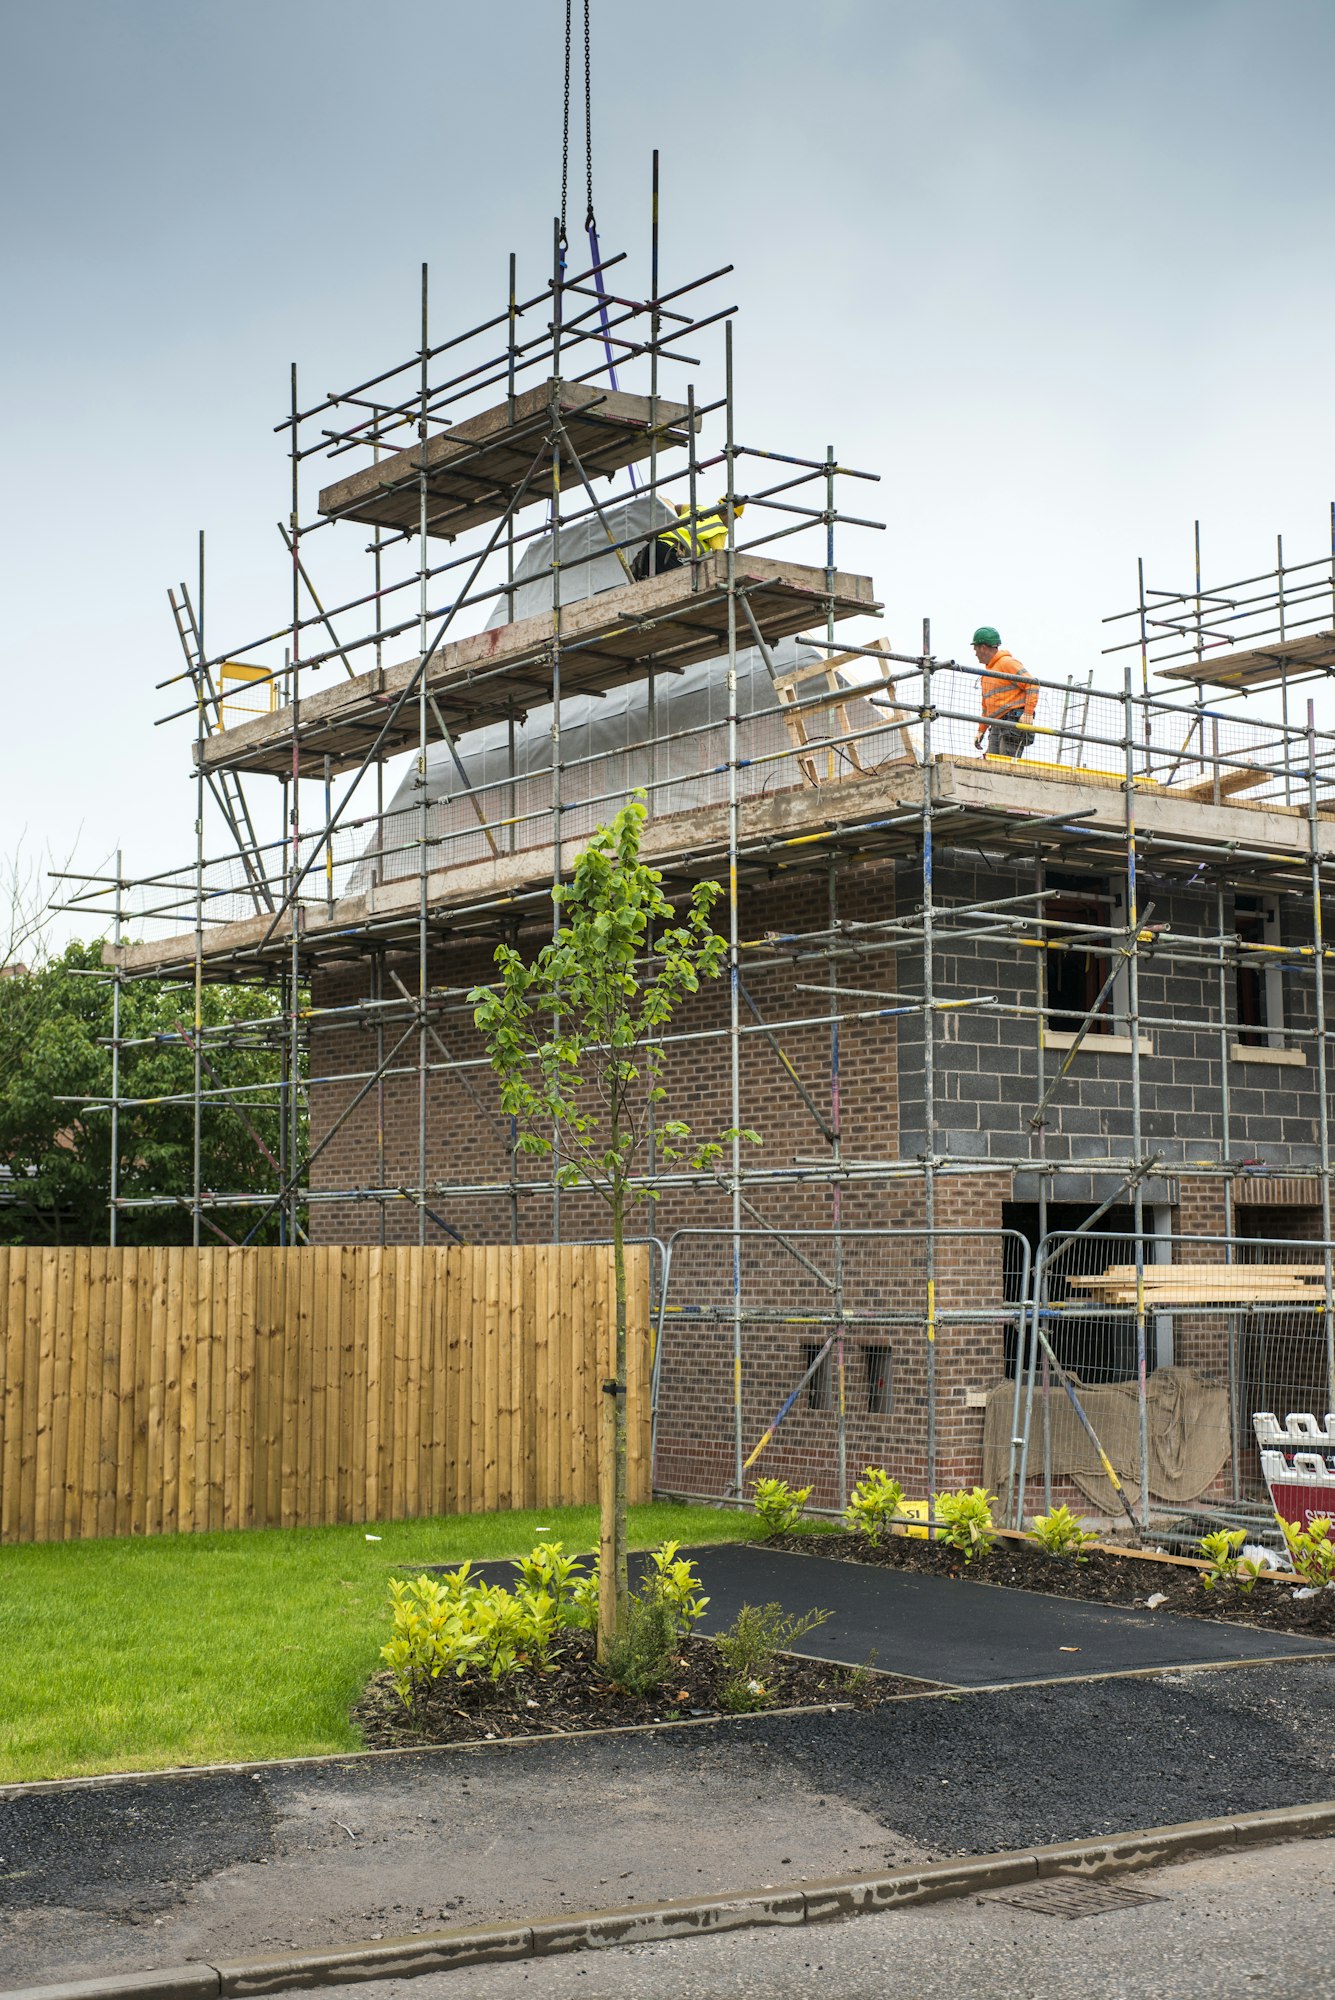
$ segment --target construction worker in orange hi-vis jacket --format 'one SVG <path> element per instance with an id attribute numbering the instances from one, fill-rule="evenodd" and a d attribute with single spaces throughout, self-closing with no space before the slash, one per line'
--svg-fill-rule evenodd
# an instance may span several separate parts
<path id="1" fill-rule="evenodd" d="M 976 735 L 976 747 L 981 748 L 986 737 L 988 754 L 1018 759 L 1024 755 L 1034 734 L 1033 721 L 1037 706 L 1038 686 L 1019 660 L 1002 648 L 997 628 L 981 625 L 973 634 L 973 651 L 984 671 L 981 686 L 982 718 Z"/>

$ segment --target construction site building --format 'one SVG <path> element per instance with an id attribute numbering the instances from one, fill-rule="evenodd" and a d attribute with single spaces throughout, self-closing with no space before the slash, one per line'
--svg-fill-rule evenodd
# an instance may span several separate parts
<path id="1" fill-rule="evenodd" d="M 199 629 L 203 584 L 173 591 L 202 828 L 194 860 L 178 870 L 84 881 L 70 904 L 104 916 L 108 977 L 265 983 L 282 999 L 271 1028 L 288 1144 L 269 1199 L 194 1185 L 194 1236 L 245 1202 L 294 1244 L 576 1241 L 607 1236 L 606 1210 L 517 1146 L 468 1002 L 502 941 L 533 950 L 553 929 L 553 895 L 590 833 L 638 793 L 648 806 L 643 848 L 674 896 L 715 878 L 728 970 L 679 1015 L 668 1036 L 667 1109 L 703 1136 L 754 1128 L 706 1172 L 650 1161 L 641 1228 L 654 1244 L 655 1484 L 663 1492 L 735 1498 L 759 1472 L 798 1478 L 834 1507 L 864 1464 L 885 1465 L 914 1493 L 986 1481 L 1015 1517 L 1057 1497 L 1109 1514 L 1117 1504 L 1066 1390 L 1094 1422 L 1142 1520 L 1255 1508 L 1263 1493 L 1250 1413 L 1335 1404 L 1324 884 L 1335 853 L 1335 742 L 1295 691 L 1335 668 L 1335 551 L 1220 587 L 1171 591 L 1148 588 L 1108 623 L 1105 671 L 1046 675 L 1023 757 L 984 754 L 979 669 L 934 655 L 930 632 L 885 632 L 872 578 L 836 560 L 850 532 L 866 541 L 873 475 L 804 440 L 742 441 L 736 424 L 731 311 L 708 302 L 724 273 L 666 287 L 660 280 L 655 198 L 647 294 L 627 296 L 619 258 L 556 252 L 550 279 L 504 306 L 471 333 L 432 337 L 425 286 L 417 351 L 346 392 L 302 405 L 292 374 L 285 612 L 265 634 L 221 647 Z M 660 571 L 663 526 L 719 507 L 728 541 Z M 327 537 L 362 537 L 366 585 L 335 604 L 318 582 Z M 196 1046 L 195 1123 L 238 1115 Z"/>

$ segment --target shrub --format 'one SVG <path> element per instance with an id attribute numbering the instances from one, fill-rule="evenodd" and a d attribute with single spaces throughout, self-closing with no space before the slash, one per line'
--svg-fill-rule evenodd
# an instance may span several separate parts
<path id="1" fill-rule="evenodd" d="M 545 1593 L 551 1597 L 558 1626 L 580 1626 L 584 1621 L 580 1603 L 581 1585 L 588 1581 L 580 1559 L 564 1555 L 562 1543 L 543 1543 L 535 1546 L 528 1556 L 512 1560 L 512 1565 L 522 1585 L 532 1591 Z M 596 1598 L 596 1575 L 592 1580 Z"/>
<path id="2" fill-rule="evenodd" d="M 778 1603 L 759 1607 L 744 1604 L 732 1626 L 718 1635 L 715 1643 L 728 1673 L 720 1693 L 720 1706 L 731 1712 L 751 1712 L 766 1706 L 772 1698 L 769 1686 L 778 1653 L 789 1651 L 802 1637 L 828 1620 L 830 1612 L 817 1609 L 799 1618 L 786 1617 Z"/>
<path id="3" fill-rule="evenodd" d="M 468 1563 L 437 1577 L 422 1573 L 414 1580 L 391 1579 L 392 1636 L 381 1649 L 400 1698 L 410 1709 L 442 1673 L 461 1680 L 475 1674 L 499 1681 L 527 1668 L 548 1671 L 552 1648 L 563 1626 L 579 1622 L 573 1581 L 575 1569 L 553 1544 L 514 1564 L 521 1579 L 513 1593 L 475 1578 Z"/>
<path id="4" fill-rule="evenodd" d="M 652 1591 L 666 1607 L 673 1620 L 675 1632 L 680 1640 L 688 1639 L 695 1625 L 704 1614 L 710 1600 L 701 1594 L 701 1580 L 693 1562 L 678 1555 L 680 1544 L 669 1540 L 651 1554 L 651 1571 L 647 1574 L 640 1589 Z"/>
<path id="5" fill-rule="evenodd" d="M 1335 1542 L 1332 1538 L 1332 1521 L 1325 1517 L 1314 1518 L 1305 1530 L 1277 1515 L 1295 1573 L 1310 1587 L 1321 1588 L 1335 1580 Z"/>
<path id="6" fill-rule="evenodd" d="M 668 1680 L 677 1657 L 679 1639 L 675 1617 L 666 1599 L 646 1579 L 628 1601 L 625 1619 L 610 1643 L 605 1670 L 609 1679 L 639 1695 L 652 1694 Z"/>
<path id="7" fill-rule="evenodd" d="M 380 1649 L 393 1677 L 395 1689 L 405 1706 L 411 1709 L 438 1676 L 447 1671 L 462 1679 L 475 1663 L 483 1645 L 481 1634 L 472 1629 L 450 1588 L 440 1580 L 424 1574 L 412 1582 L 395 1579 L 390 1581 L 393 1627 L 391 1639 Z"/>
<path id="8" fill-rule="evenodd" d="M 1201 1538 L 1197 1545 L 1211 1566 L 1200 1579 L 1206 1592 L 1211 1591 L 1221 1583 L 1238 1583 L 1244 1590 L 1251 1591 L 1260 1567 L 1249 1558 L 1244 1562 L 1241 1552 L 1246 1540 L 1246 1529 L 1215 1531 Z"/>
<path id="9" fill-rule="evenodd" d="M 608 1678 L 642 1696 L 660 1688 L 671 1674 L 681 1648 L 708 1606 L 694 1562 L 678 1555 L 680 1544 L 671 1540 L 650 1555 L 650 1565 L 628 1602 L 625 1620 L 613 1640 L 604 1666 Z M 591 1599 L 594 1625 L 597 1611 L 596 1578 Z"/>
<path id="10" fill-rule="evenodd" d="M 991 1509 L 994 1498 L 985 1488 L 976 1487 L 969 1491 L 943 1492 L 934 1496 L 934 1511 L 941 1528 L 941 1540 L 961 1552 L 966 1564 L 985 1557 L 995 1543 L 996 1535 Z"/>
<path id="11" fill-rule="evenodd" d="M 1074 1556 L 1077 1562 L 1087 1561 L 1082 1552 L 1086 1545 L 1097 1541 L 1097 1534 L 1084 1529 L 1079 1520 L 1066 1505 L 1060 1505 L 1053 1508 L 1050 1514 L 1035 1516 L 1030 1537 L 1049 1554 L 1057 1556 Z"/>
<path id="12" fill-rule="evenodd" d="M 595 1560 L 592 1570 L 581 1574 L 573 1580 L 568 1603 L 568 1622 L 573 1628 L 596 1632 L 598 1621 L 601 1561 Z"/>
<path id="13" fill-rule="evenodd" d="M 769 1538 L 792 1532 L 797 1527 L 812 1492 L 811 1486 L 793 1490 L 787 1481 L 767 1478 L 756 1481 L 753 1487 L 753 1507 L 756 1515 Z"/>
<path id="14" fill-rule="evenodd" d="M 517 1576 L 513 1591 L 478 1579 L 467 1562 L 440 1575 L 390 1581 L 393 1633 L 381 1650 L 401 1700 L 410 1709 L 441 1675 L 499 1681 L 526 1670 L 552 1671 L 551 1655 L 563 1632 L 572 1628 L 596 1630 L 598 1614 L 598 1564 L 587 1570 L 579 1560 L 566 1556 L 560 1543 L 543 1543 L 511 1564 Z M 670 1541 L 652 1555 L 609 1669 L 612 1678 L 642 1694 L 663 1683 L 679 1649 L 708 1607 L 694 1563 L 678 1554 L 680 1544 Z"/>
<path id="15" fill-rule="evenodd" d="M 874 1548 L 891 1532 L 891 1524 L 899 1512 L 904 1497 L 902 1485 L 880 1468 L 867 1467 L 854 1487 L 844 1514 L 845 1523 L 850 1532 L 862 1532 Z"/>

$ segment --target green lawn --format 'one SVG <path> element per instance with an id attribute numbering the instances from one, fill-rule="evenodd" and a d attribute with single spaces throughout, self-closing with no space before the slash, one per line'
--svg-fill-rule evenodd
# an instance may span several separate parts
<path id="1" fill-rule="evenodd" d="M 360 1747 L 347 1712 L 377 1662 L 384 1633 L 387 1578 L 425 1564 L 515 1555 L 541 1539 L 562 1540 L 569 1552 L 597 1546 L 597 1510 L 577 1508 L 298 1530 L 267 1530 L 0 1548 L 0 1782 L 225 1761 L 308 1755 Z M 631 1546 L 738 1539 L 754 1533 L 752 1517 L 702 1508 L 657 1503 L 631 1509 Z"/>

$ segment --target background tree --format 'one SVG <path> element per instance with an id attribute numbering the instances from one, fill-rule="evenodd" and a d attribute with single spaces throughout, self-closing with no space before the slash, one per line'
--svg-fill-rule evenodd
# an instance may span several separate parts
<path id="1" fill-rule="evenodd" d="M 666 1097 L 664 1036 L 679 1004 L 724 968 L 727 946 L 709 920 L 721 886 L 713 881 L 697 884 L 681 919 L 662 890 L 662 874 L 640 860 L 645 808 L 638 797 L 595 833 L 577 862 L 572 881 L 554 890 L 564 921 L 530 965 L 508 944 L 497 948 L 498 985 L 476 988 L 469 998 L 500 1083 L 502 1109 L 517 1120 L 521 1150 L 549 1155 L 560 1140 L 559 1183 L 592 1188 L 610 1209 L 615 1277 L 614 1380 L 604 1384 L 599 1480 L 602 1541 L 598 1647 L 601 1660 L 624 1621 L 627 1598 L 627 1325 L 625 1226 L 628 1204 L 638 1196 L 657 1197 L 636 1177 L 653 1131 L 660 1160 L 704 1169 L 719 1158 L 724 1142 L 743 1135 L 730 1131 L 697 1146 L 686 1123 L 659 1116 Z"/>
<path id="2" fill-rule="evenodd" d="M 60 955 L 47 958 L 34 932 L 26 940 L 31 965 L 8 963 L 0 980 L 0 1164 L 9 1168 L 7 1196 L 0 1208 L 0 1241 L 11 1243 L 107 1242 L 109 1233 L 111 1119 L 107 1111 L 82 1106 L 78 1100 L 106 1098 L 111 1088 L 112 986 L 92 973 L 103 971 L 101 943 L 70 943 Z M 258 989 L 208 986 L 203 991 L 204 1030 L 229 1022 L 242 1032 L 207 1048 L 206 1089 L 224 1085 L 240 1093 L 233 1103 L 209 1102 L 202 1123 L 202 1179 L 206 1189 L 243 1193 L 276 1192 L 280 1117 L 278 1032 L 272 996 Z M 172 1194 L 177 1207 L 122 1210 L 117 1227 L 123 1243 L 189 1243 L 191 1236 L 189 1197 L 193 1179 L 193 1107 L 190 1102 L 128 1105 L 119 1120 L 119 1185 L 122 1196 Z M 193 1078 L 193 994 L 167 981 L 125 982 L 121 997 L 121 1039 L 144 1044 L 122 1050 L 121 1093 L 131 1099 L 190 1098 Z M 206 1237 L 237 1240 L 250 1229 L 255 1212 L 239 1208 L 206 1211 Z M 257 1240 L 278 1240 L 275 1218 Z"/>

